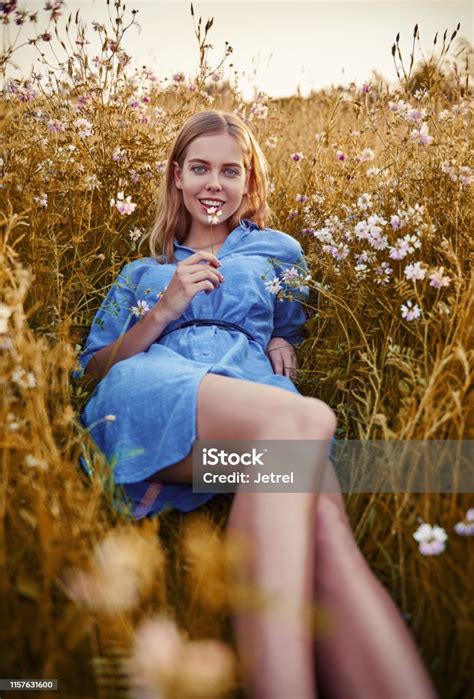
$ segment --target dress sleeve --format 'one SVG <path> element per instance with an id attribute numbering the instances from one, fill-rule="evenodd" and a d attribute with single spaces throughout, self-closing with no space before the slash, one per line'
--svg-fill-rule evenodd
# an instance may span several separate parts
<path id="1" fill-rule="evenodd" d="M 131 308 L 137 304 L 133 287 L 131 272 L 131 263 L 126 263 L 114 281 L 102 303 L 95 315 L 82 352 L 79 357 L 80 370 L 72 372 L 73 378 L 77 380 L 83 376 L 89 361 L 95 352 L 113 342 L 126 332 L 133 324 L 135 316 Z"/>
<path id="2" fill-rule="evenodd" d="M 305 278 L 309 273 L 307 262 L 301 246 L 298 242 L 298 250 L 294 260 L 278 268 L 278 276 L 281 286 L 281 291 L 276 295 L 274 309 L 274 326 L 271 337 L 282 337 L 293 346 L 304 339 L 303 327 L 309 315 L 304 304 L 308 302 L 309 294 L 309 288 L 306 283 Z M 285 299 L 278 297 L 283 291 Z M 293 300 L 287 298 L 291 293 Z"/>

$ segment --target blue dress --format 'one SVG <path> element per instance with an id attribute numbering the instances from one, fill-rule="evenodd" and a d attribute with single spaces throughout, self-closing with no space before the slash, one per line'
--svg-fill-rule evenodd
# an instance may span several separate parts
<path id="1" fill-rule="evenodd" d="M 153 484 L 150 501 L 150 482 L 145 480 L 156 472 L 181 460 L 189 454 L 196 438 L 196 408 L 198 389 L 202 379 L 208 372 L 278 387 L 301 395 L 291 379 L 275 373 L 265 352 L 271 337 L 283 337 L 293 345 L 303 339 L 303 326 L 307 318 L 303 301 L 307 301 L 309 289 L 303 281 L 308 269 L 300 243 L 286 233 L 269 228 L 260 229 L 256 223 L 245 218 L 227 237 L 217 254 L 225 281 L 210 293 L 198 292 L 190 302 L 184 314 L 166 327 L 166 336 L 161 336 L 146 350 L 114 364 L 103 379 L 97 384 L 81 415 L 81 421 L 112 467 L 114 484 L 121 484 L 132 504 L 132 516 L 137 519 L 150 514 L 159 514 L 166 506 L 187 512 L 203 504 L 215 495 L 211 493 L 193 493 L 191 484 Z M 170 281 L 178 264 L 161 264 L 152 257 L 144 257 L 125 264 L 94 317 L 84 349 L 79 358 L 81 369 L 73 373 L 74 378 L 80 378 L 94 353 L 114 341 L 140 319 L 139 309 L 153 306 Z M 219 319 L 237 324 L 249 332 L 253 340 L 241 331 L 212 325 L 192 325 L 167 333 L 181 322 L 194 318 Z M 174 239 L 174 251 L 178 261 L 185 260 L 195 252 Z M 282 290 L 293 293 L 293 300 L 278 298 L 269 282 L 279 278 Z M 88 474 L 87 464 L 81 456 L 81 465 Z M 104 416 L 115 416 L 115 420 L 104 420 Z M 295 270 L 300 275 L 295 286 Z"/>

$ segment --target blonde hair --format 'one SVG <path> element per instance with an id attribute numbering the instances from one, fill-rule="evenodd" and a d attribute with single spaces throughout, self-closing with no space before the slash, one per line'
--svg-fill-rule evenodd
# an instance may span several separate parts
<path id="1" fill-rule="evenodd" d="M 228 134 L 235 138 L 241 148 L 246 173 L 250 171 L 247 194 L 243 196 L 241 205 L 229 220 L 229 230 L 236 228 L 244 217 L 256 222 L 260 228 L 265 228 L 265 219 L 274 215 L 266 201 L 268 193 L 268 163 L 255 137 L 248 126 L 236 114 L 215 110 L 205 110 L 195 114 L 186 121 L 175 138 L 167 163 L 161 188 L 158 195 L 156 216 L 152 227 L 140 242 L 139 246 L 149 237 L 149 247 L 152 256 L 160 263 L 176 263 L 174 252 L 173 238 L 183 244 L 191 225 L 191 216 L 184 205 L 182 192 L 175 187 L 173 162 L 178 161 L 179 168 L 183 168 L 188 147 L 194 139 L 202 136 Z"/>

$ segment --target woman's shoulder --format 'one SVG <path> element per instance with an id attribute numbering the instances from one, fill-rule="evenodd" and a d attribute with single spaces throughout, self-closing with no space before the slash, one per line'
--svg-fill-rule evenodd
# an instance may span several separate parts
<path id="1" fill-rule="evenodd" d="M 142 257 L 126 262 L 124 262 L 113 284 L 117 284 L 121 287 L 126 287 L 132 289 L 136 288 L 142 278 L 152 266 L 159 266 L 159 263 L 152 257 Z"/>
<path id="2" fill-rule="evenodd" d="M 145 268 L 158 265 L 162 263 L 151 255 L 147 257 L 143 257 L 137 258 L 128 262 L 123 265 L 122 271 L 126 271 L 132 274 L 139 272 Z"/>
<path id="3" fill-rule="evenodd" d="M 267 227 L 261 229 L 258 234 L 264 236 L 273 244 L 281 259 L 285 259 L 294 260 L 299 258 L 303 252 L 301 244 L 291 235 L 280 230 Z"/>

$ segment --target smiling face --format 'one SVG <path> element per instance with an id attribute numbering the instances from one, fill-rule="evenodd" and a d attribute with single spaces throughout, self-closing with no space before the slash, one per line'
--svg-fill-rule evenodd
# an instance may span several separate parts
<path id="1" fill-rule="evenodd" d="M 227 133 L 217 135 L 203 136 L 192 141 L 188 148 L 182 170 L 174 161 L 174 177 L 176 187 L 182 191 L 184 205 L 191 215 L 192 223 L 187 238 L 192 240 L 197 246 L 200 241 L 208 242 L 210 226 L 208 208 L 217 208 L 220 213 L 217 224 L 212 225 L 213 239 L 224 238 L 229 231 L 228 221 L 239 208 L 243 197 L 247 192 L 249 175 L 245 170 L 241 149 L 237 140 Z"/>

